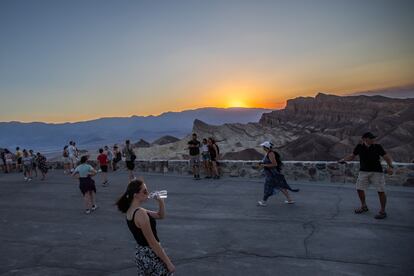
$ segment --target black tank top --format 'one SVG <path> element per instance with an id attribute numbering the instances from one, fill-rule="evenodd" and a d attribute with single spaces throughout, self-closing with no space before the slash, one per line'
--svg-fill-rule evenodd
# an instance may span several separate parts
<path id="1" fill-rule="evenodd" d="M 137 243 L 142 246 L 149 246 L 149 245 L 141 229 L 136 226 L 134 220 L 135 215 L 139 208 L 134 211 L 132 218 L 132 220 L 127 220 L 127 224 L 129 229 L 133 235 Z M 159 243 L 159 239 L 157 235 L 156 226 L 156 220 L 147 213 L 149 218 L 152 231 L 155 238 Z"/>

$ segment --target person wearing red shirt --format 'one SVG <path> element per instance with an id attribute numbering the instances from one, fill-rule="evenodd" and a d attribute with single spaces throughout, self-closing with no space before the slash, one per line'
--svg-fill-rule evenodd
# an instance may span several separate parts
<path id="1" fill-rule="evenodd" d="M 99 155 L 97 158 L 97 159 L 99 163 L 100 169 L 102 173 L 102 179 L 103 183 L 102 184 L 103 186 L 107 186 L 108 184 L 107 174 L 108 168 L 108 160 L 107 156 L 104 152 L 102 148 L 100 148 L 99 151 Z"/>

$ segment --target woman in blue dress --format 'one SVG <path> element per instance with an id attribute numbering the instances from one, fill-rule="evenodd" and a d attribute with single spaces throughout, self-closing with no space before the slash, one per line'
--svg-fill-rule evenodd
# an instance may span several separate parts
<path id="1" fill-rule="evenodd" d="M 290 196 L 288 190 L 294 192 L 298 192 L 300 189 L 292 189 L 288 184 L 284 176 L 281 172 L 282 162 L 280 156 L 277 152 L 273 151 L 273 143 L 266 141 L 261 144 L 266 154 L 265 156 L 260 164 L 264 171 L 265 176 L 264 193 L 262 200 L 258 201 L 257 206 L 267 206 L 267 199 L 271 196 L 275 194 L 280 190 L 284 194 L 286 198 L 285 203 L 289 204 L 293 204 L 294 202 Z"/>

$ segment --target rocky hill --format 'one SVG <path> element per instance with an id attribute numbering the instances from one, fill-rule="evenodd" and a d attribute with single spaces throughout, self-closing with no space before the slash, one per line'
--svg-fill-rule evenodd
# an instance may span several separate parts
<path id="1" fill-rule="evenodd" d="M 358 143 L 362 134 L 368 130 L 378 135 L 377 141 L 383 145 L 392 155 L 394 159 L 403 162 L 410 162 L 414 156 L 414 99 L 396 99 L 379 96 L 353 96 L 343 97 L 323 94 L 319 94 L 314 98 L 300 98 L 289 100 L 285 109 L 264 114 L 259 122 L 265 128 L 276 128 L 285 127 L 296 133 L 298 138 L 293 141 L 279 147 L 287 159 L 299 160 L 335 160 L 352 151 L 353 147 Z"/>
<path id="2" fill-rule="evenodd" d="M 302 97 L 289 100 L 285 109 L 263 114 L 258 123 L 213 125 L 207 124 L 199 120 L 194 120 L 193 129 L 200 138 L 215 137 L 218 142 L 222 156 L 231 159 L 258 159 L 257 152 L 263 153 L 259 145 L 266 140 L 272 141 L 285 160 L 336 160 L 351 152 L 364 132 L 370 131 L 379 136 L 377 140 L 392 156 L 394 160 L 402 162 L 411 162 L 414 158 L 414 99 L 394 99 L 381 96 L 349 96 L 343 97 L 323 94 L 319 94 L 315 97 Z M 162 146 L 151 147 L 152 154 L 143 152 L 142 155 L 156 156 L 162 158 L 185 158 L 187 153 L 187 141 L 191 138 L 188 136 L 181 141 Z"/>
<path id="3" fill-rule="evenodd" d="M 173 143 L 179 141 L 180 139 L 170 135 L 165 135 L 167 136 L 163 136 L 153 142 L 152 145 L 163 145 Z"/>
<path id="4" fill-rule="evenodd" d="M 151 144 L 143 139 L 140 139 L 139 141 L 133 144 L 133 147 L 138 148 L 147 148 L 151 146 Z"/>

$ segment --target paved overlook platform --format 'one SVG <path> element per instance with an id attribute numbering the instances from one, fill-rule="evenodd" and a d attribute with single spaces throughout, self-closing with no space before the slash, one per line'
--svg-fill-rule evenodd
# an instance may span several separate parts
<path id="1" fill-rule="evenodd" d="M 162 244 L 178 269 L 175 275 L 388 275 L 414 275 L 414 189 L 406 187 L 388 187 L 388 218 L 379 222 L 373 218 L 378 209 L 378 200 L 375 191 L 368 192 L 368 204 L 370 212 L 356 216 L 352 210 L 359 204 L 353 185 L 349 184 L 306 183 L 294 183 L 301 191 L 293 195 L 298 204 L 286 205 L 281 194 L 271 198 L 268 207 L 256 207 L 256 201 L 262 197 L 263 181 L 238 178 L 194 181 L 190 177 L 155 174 L 139 174 L 144 177 L 150 190 L 167 189 L 170 195 L 166 201 L 167 218 L 158 222 L 158 231 Z M 110 174 L 111 186 L 104 188 L 98 185 L 97 201 L 100 208 L 90 215 L 85 216 L 77 180 L 63 175 L 61 170 L 51 171 L 48 180 L 25 183 L 21 174 L 0 174 L 0 275 L 37 275 L 42 276 L 55 275 L 136 275 L 134 260 L 134 241 L 127 228 L 124 218 L 113 205 L 126 186 L 127 175 L 124 171 Z M 149 201 L 146 207 L 150 208 L 156 205 Z"/>

